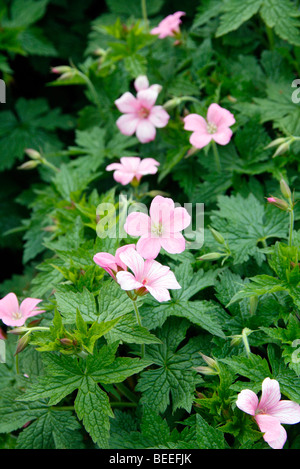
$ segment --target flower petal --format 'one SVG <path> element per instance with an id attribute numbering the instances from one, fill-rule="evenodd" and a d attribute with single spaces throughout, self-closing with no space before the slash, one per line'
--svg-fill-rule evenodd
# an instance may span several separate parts
<path id="1" fill-rule="evenodd" d="M 141 175 L 154 174 L 156 174 L 158 169 L 157 167 L 161 164 L 153 158 L 143 158 L 145 159 L 141 160 L 138 171 Z"/>
<path id="2" fill-rule="evenodd" d="M 155 259 L 158 255 L 160 251 L 161 247 L 161 239 L 156 237 L 151 237 L 153 236 L 149 234 L 144 235 L 138 240 L 136 248 L 140 255 L 145 259 Z"/>
<path id="3" fill-rule="evenodd" d="M 31 298 L 27 298 L 21 303 L 20 307 L 20 311 L 23 317 L 27 318 L 35 315 L 45 311 L 46 310 L 36 310 L 36 306 L 42 301 L 41 299 Z"/>
<path id="4" fill-rule="evenodd" d="M 143 278 L 144 264 L 144 260 L 141 256 L 135 249 L 131 248 L 129 249 L 124 250 L 126 251 L 121 252 L 119 256 L 122 262 L 128 267 L 129 267 L 134 274 L 135 279 L 137 282 L 141 282 Z"/>
<path id="5" fill-rule="evenodd" d="M 185 238 L 180 233 L 176 233 L 176 236 L 172 235 L 172 234 L 167 237 L 161 237 L 161 247 L 166 251 L 171 254 L 177 254 L 182 253 L 185 249 Z"/>
<path id="6" fill-rule="evenodd" d="M 212 134 L 212 137 L 215 142 L 221 145 L 227 145 L 230 141 L 233 133 L 231 129 L 227 127 L 222 129 L 218 129 L 218 130 L 216 133 Z"/>
<path id="7" fill-rule="evenodd" d="M 152 88 L 147 88 L 149 89 L 144 89 L 140 91 L 138 91 L 137 95 L 137 99 L 139 103 L 139 106 L 145 107 L 150 110 L 154 105 L 157 99 L 158 95 L 157 91 L 156 90 Z"/>
<path id="8" fill-rule="evenodd" d="M 141 75 L 137 77 L 134 82 L 134 86 L 137 92 L 141 90 L 146 89 L 149 87 L 149 81 L 146 75 Z"/>
<path id="9" fill-rule="evenodd" d="M 189 142 L 190 140 L 191 145 L 192 145 L 196 148 L 200 149 L 206 146 L 212 139 L 212 135 L 207 133 L 194 132 L 190 137 Z"/>
<path id="10" fill-rule="evenodd" d="M 117 281 L 122 289 L 126 291 L 134 290 L 143 286 L 143 284 L 136 280 L 136 279 L 133 274 L 127 271 L 119 271 L 121 272 L 117 272 L 116 277 Z"/>
<path id="11" fill-rule="evenodd" d="M 10 293 L 0 300 L 0 318 L 1 320 L 3 316 L 9 317 L 14 313 L 18 312 L 19 310 L 19 305 L 17 297 L 14 293 Z"/>
<path id="12" fill-rule="evenodd" d="M 141 143 L 147 143 L 154 140 L 156 135 L 156 130 L 153 124 L 147 119 L 143 119 L 138 122 L 136 130 L 136 136 Z"/>
<path id="13" fill-rule="evenodd" d="M 251 415 L 255 415 L 258 405 L 258 397 L 252 390 L 246 389 L 244 390 L 243 390 L 238 394 L 238 398 L 236 402 L 236 406 L 241 410 Z"/>
<path id="14" fill-rule="evenodd" d="M 120 131 L 123 135 L 130 136 L 134 134 L 140 121 L 140 120 L 135 114 L 131 113 L 129 114 L 125 114 L 121 116 L 117 119 L 116 124 Z"/>
<path id="15" fill-rule="evenodd" d="M 282 431 L 282 427 L 277 419 L 269 415 L 265 414 L 259 414 L 255 416 L 255 419 L 259 427 L 261 432 L 264 433 L 264 439 L 268 444 L 273 443 L 273 445 L 277 443 L 275 443 L 279 438 L 281 442 L 282 440 L 282 435 L 283 437 Z"/>
<path id="16" fill-rule="evenodd" d="M 258 408 L 259 410 L 263 410 L 265 414 L 266 413 L 270 413 L 273 408 L 277 406 L 281 398 L 279 382 L 275 379 L 271 379 L 268 377 L 263 381 L 262 386 L 262 393 Z"/>
<path id="17" fill-rule="evenodd" d="M 127 217 L 124 227 L 125 232 L 131 236 L 141 236 L 150 232 L 150 218 L 147 214 L 140 212 L 131 212 Z"/>
<path id="18" fill-rule="evenodd" d="M 228 127 L 232 125 L 236 122 L 234 117 L 232 113 L 224 108 L 223 108 L 216 103 L 214 103 L 209 106 L 207 113 L 207 121 L 214 124 L 218 127 L 224 124 L 227 128 Z"/>
<path id="19" fill-rule="evenodd" d="M 115 104 L 120 112 L 125 113 L 131 113 L 135 112 L 138 106 L 137 99 L 129 92 L 125 92 L 122 96 L 115 101 Z"/>
<path id="20" fill-rule="evenodd" d="M 197 114 L 190 114 L 184 118 L 184 129 L 190 131 L 197 131 L 205 133 L 207 133 L 207 123 L 205 119 L 201 116 Z"/>
<path id="21" fill-rule="evenodd" d="M 154 106 L 151 110 L 148 120 L 157 128 L 162 128 L 166 126 L 167 125 L 170 118 L 169 114 L 166 111 L 162 106 Z"/>
<path id="22" fill-rule="evenodd" d="M 277 418 L 281 423 L 286 424 L 296 424 L 300 422 L 300 405 L 295 402 L 287 400 L 280 400 L 276 405 L 276 406 L 269 410 L 268 413 L 270 415 Z"/>

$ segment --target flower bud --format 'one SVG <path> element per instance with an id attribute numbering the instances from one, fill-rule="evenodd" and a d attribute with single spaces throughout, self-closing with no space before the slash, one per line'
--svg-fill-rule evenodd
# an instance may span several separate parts
<path id="1" fill-rule="evenodd" d="M 285 142 L 280 145 L 279 146 L 275 152 L 272 157 L 275 158 L 277 156 L 281 155 L 285 153 L 289 150 L 290 146 L 290 144 L 289 142 Z"/>
<path id="2" fill-rule="evenodd" d="M 73 70 L 70 66 L 62 65 L 64 66 L 59 66 L 53 67 L 51 68 L 51 72 L 57 74 L 62 74 L 70 72 Z"/>
<path id="3" fill-rule="evenodd" d="M 291 197 L 291 191 L 288 185 L 283 178 L 282 180 L 281 178 L 280 185 L 280 189 L 282 194 L 286 199 L 290 199 Z"/>
<path id="4" fill-rule="evenodd" d="M 34 160 L 38 160 L 41 159 L 41 154 L 36 150 L 29 148 L 27 149 L 25 149 L 25 151 L 26 155 L 30 157 L 30 158 Z"/>
<path id="5" fill-rule="evenodd" d="M 211 252 L 213 253 L 204 254 L 203 256 L 199 257 L 198 256 L 198 260 L 206 261 L 207 260 L 217 260 L 224 256 L 225 255 L 217 252 Z"/>
<path id="6" fill-rule="evenodd" d="M 194 367 L 195 370 L 200 373 L 206 375 L 218 375 L 219 373 L 218 371 L 213 369 L 209 367 L 204 366 L 200 366 L 198 367 Z"/>
<path id="7" fill-rule="evenodd" d="M 170 110 L 178 106 L 182 101 L 180 97 L 174 97 L 166 102 L 163 106 L 164 109 L 169 110 Z"/>
<path id="8" fill-rule="evenodd" d="M 215 240 L 220 244 L 224 244 L 225 242 L 225 241 L 222 235 L 217 231 L 211 227 L 209 227 L 210 230 Z"/>
<path id="9" fill-rule="evenodd" d="M 1 327 L 0 328 L 0 338 L 1 340 L 5 340 L 7 337 L 6 333 L 5 333 Z"/>
<path id="10" fill-rule="evenodd" d="M 16 355 L 23 351 L 27 346 L 30 340 L 30 333 L 28 333 L 24 335 L 18 340 L 17 347 L 15 354 Z"/>
<path id="11" fill-rule="evenodd" d="M 73 341 L 71 339 L 67 338 L 63 338 L 58 340 L 60 341 L 62 345 L 69 346 L 67 347 L 73 346 Z"/>
<path id="12" fill-rule="evenodd" d="M 26 327 L 22 326 L 20 327 L 15 327 L 15 328 L 8 331 L 8 333 L 15 335 L 22 335 L 26 332 L 28 332 L 28 328 Z"/>
<path id="13" fill-rule="evenodd" d="M 284 211 L 287 211 L 289 208 L 289 204 L 285 201 L 276 197 L 268 197 L 267 199 L 268 203 L 269 203 Z"/>
<path id="14" fill-rule="evenodd" d="M 36 160 L 31 160 L 24 163 L 20 166 L 19 165 L 18 169 L 23 170 L 28 170 L 33 169 L 39 165 L 40 163 L 40 161 Z"/>
<path id="15" fill-rule="evenodd" d="M 274 140 L 264 148 L 267 149 L 272 148 L 279 145 L 284 143 L 285 141 L 286 143 L 286 138 L 278 138 Z"/>

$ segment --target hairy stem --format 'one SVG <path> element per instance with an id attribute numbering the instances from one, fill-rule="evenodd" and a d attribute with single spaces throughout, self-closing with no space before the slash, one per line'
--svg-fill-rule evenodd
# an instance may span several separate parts
<path id="1" fill-rule="evenodd" d="M 212 145 L 215 161 L 216 167 L 218 172 L 222 171 L 221 170 L 221 166 L 219 154 L 217 147 L 217 146 L 214 140 L 212 140 Z"/>

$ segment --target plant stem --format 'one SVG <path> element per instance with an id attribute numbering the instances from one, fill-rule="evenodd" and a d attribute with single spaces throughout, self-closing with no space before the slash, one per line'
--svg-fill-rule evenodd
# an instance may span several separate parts
<path id="1" fill-rule="evenodd" d="M 59 173 L 59 168 L 58 168 L 54 165 L 44 158 L 42 158 L 42 164 L 43 164 L 48 167 L 50 168 L 57 173 L 58 171 Z"/>
<path id="2" fill-rule="evenodd" d="M 138 404 L 134 402 L 110 402 L 111 407 L 113 408 L 116 407 L 114 408 L 123 407 L 137 407 Z"/>
<path id="3" fill-rule="evenodd" d="M 141 6 L 143 19 L 145 23 L 145 25 L 147 29 L 148 32 L 148 20 L 147 13 L 146 0 L 141 0 Z"/>
<path id="4" fill-rule="evenodd" d="M 290 210 L 290 218 L 289 235 L 289 246 L 292 246 L 293 244 L 293 234 L 294 218 L 294 211 L 292 207 Z"/>
<path id="5" fill-rule="evenodd" d="M 217 147 L 217 146 L 214 140 L 212 140 L 212 145 L 215 161 L 216 167 L 218 172 L 222 171 L 221 170 L 221 167 L 219 153 Z"/>
<path id="6" fill-rule="evenodd" d="M 16 359 L 15 363 L 16 367 L 16 373 L 19 374 L 20 374 L 19 365 L 19 356 L 20 355 L 16 354 L 15 359 Z"/>
<path id="7" fill-rule="evenodd" d="M 251 354 L 251 350 L 249 344 L 247 336 L 245 329 L 243 329 L 242 333 L 242 337 L 246 352 L 248 358 L 249 358 Z"/>
<path id="8" fill-rule="evenodd" d="M 138 308 L 135 300 L 132 300 L 137 320 L 138 323 L 141 328 L 142 326 L 141 320 Z M 145 344 L 141 344 L 141 358 L 144 358 L 145 352 Z"/>
<path id="9" fill-rule="evenodd" d="M 135 394 L 128 389 L 124 384 L 120 383 L 119 383 L 115 385 L 116 387 L 119 391 L 121 393 L 131 401 L 134 403 L 137 403 L 139 399 L 138 398 Z"/>

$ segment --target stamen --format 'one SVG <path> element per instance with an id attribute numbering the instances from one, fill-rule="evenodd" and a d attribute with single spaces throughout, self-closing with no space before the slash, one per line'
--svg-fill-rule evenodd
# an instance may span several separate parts
<path id="1" fill-rule="evenodd" d="M 217 127 L 214 123 L 208 122 L 207 125 L 207 131 L 209 134 L 213 134 L 217 132 Z"/>

